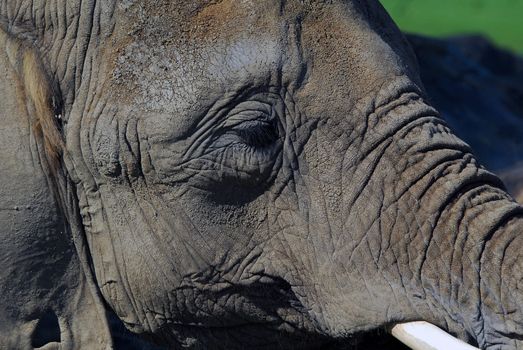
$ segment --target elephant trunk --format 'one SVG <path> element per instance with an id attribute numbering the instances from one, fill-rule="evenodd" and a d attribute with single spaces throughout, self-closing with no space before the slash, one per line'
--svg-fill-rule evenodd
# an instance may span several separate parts
<path id="1" fill-rule="evenodd" d="M 482 349 L 491 346 L 497 346 L 501 349 L 523 349 L 523 309 L 521 303 L 523 299 L 523 287 L 520 283 L 523 279 L 523 260 L 521 254 L 523 247 L 523 237 L 521 233 L 523 229 L 523 214 L 521 208 L 513 203 L 506 202 L 507 211 L 501 213 L 499 208 L 492 208 L 492 212 L 485 212 L 484 226 L 490 225 L 494 226 L 487 233 L 477 238 L 481 253 L 477 262 L 473 264 L 479 276 L 479 281 L 476 286 L 479 294 L 479 310 L 481 323 L 477 326 L 480 331 L 478 339 Z M 510 206 L 515 207 L 510 210 Z"/>
<path id="2" fill-rule="evenodd" d="M 308 170 L 303 180 L 305 198 L 308 221 L 308 246 L 303 248 L 314 263 L 302 269 L 314 272 L 309 281 L 300 280 L 294 291 L 325 333 L 342 338 L 377 328 L 412 321 L 427 321 L 474 345 L 485 348 L 495 345 L 502 349 L 523 348 L 523 313 L 517 301 L 523 300 L 520 282 L 523 271 L 520 252 L 523 247 L 523 209 L 506 193 L 500 180 L 477 163 L 468 145 L 455 136 L 411 84 L 397 81 L 379 94 L 372 104 L 373 110 L 363 113 L 366 120 L 363 128 L 341 128 L 349 133 L 327 124 L 319 126 L 312 138 L 313 147 L 305 146 L 304 154 L 322 155 L 321 167 L 308 162 L 300 166 Z M 349 123 L 344 118 L 337 123 Z"/>
<path id="3" fill-rule="evenodd" d="M 501 349 L 523 349 L 523 310 L 518 303 L 522 300 L 521 287 L 523 260 L 520 252 L 523 247 L 523 210 L 506 192 L 499 180 L 480 166 L 466 145 L 451 133 L 441 121 L 431 121 L 421 125 L 417 131 L 413 130 L 396 142 L 408 145 L 397 148 L 409 164 L 399 167 L 397 181 L 407 186 L 407 192 L 397 197 L 396 207 L 385 216 L 394 217 L 389 233 L 382 231 L 395 244 L 388 247 L 396 258 L 388 261 L 393 264 L 385 270 L 392 275 L 398 269 L 407 296 L 410 300 L 414 313 L 408 316 L 433 322 L 481 348 L 496 346 Z M 406 220 L 405 226 L 397 230 L 397 224 L 402 217 Z M 399 262 L 394 268 L 394 260 Z"/>
<path id="4" fill-rule="evenodd" d="M 435 110 L 426 103 L 416 70 L 416 60 L 401 39 L 401 34 L 391 36 L 393 25 L 386 16 L 380 19 L 391 26 L 370 26 L 358 20 L 347 20 L 343 13 L 352 9 L 343 8 L 338 11 L 325 12 L 327 26 L 319 25 L 312 18 L 303 23 L 302 40 L 309 59 L 315 63 L 307 76 L 307 84 L 295 97 L 298 105 L 306 106 L 304 112 L 308 118 L 318 120 L 313 134 L 303 149 L 297 192 L 303 208 L 297 217 L 306 217 L 307 245 L 296 242 L 312 258 L 301 271 L 312 271 L 310 281 L 297 281 L 314 287 L 295 288 L 312 315 L 325 332 L 339 337 L 404 322 L 423 320 L 434 324 L 481 348 L 496 344 L 509 348 L 520 347 L 522 316 L 516 301 L 523 300 L 518 289 L 522 261 L 518 252 L 521 240 L 518 229 L 523 210 L 506 192 L 501 181 L 478 164 L 469 146 L 453 134 Z M 349 39 L 356 34 L 366 38 L 365 44 Z"/>

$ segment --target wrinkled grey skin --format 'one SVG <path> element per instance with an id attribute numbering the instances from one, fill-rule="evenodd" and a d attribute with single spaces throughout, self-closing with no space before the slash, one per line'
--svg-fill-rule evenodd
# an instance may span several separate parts
<path id="1" fill-rule="evenodd" d="M 503 189 L 501 181 L 478 164 L 467 145 L 455 136 L 427 103 L 414 56 L 407 43 L 377 1 L 146 1 L 2 1 L 0 15 L 4 31 L 37 45 L 62 102 L 59 123 L 66 147 L 58 170 L 52 171 L 32 133 L 31 111 L 17 106 L 15 77 L 7 62 L 8 53 L 2 53 L 2 127 L 0 136 L 3 186 L 0 289 L 0 347 L 22 349 L 59 346 L 63 349 L 104 349 L 116 346 L 108 322 L 113 311 L 130 331 L 167 348 L 220 349 L 251 348 L 316 348 L 335 341 L 350 344 L 353 339 L 398 322 L 420 320 L 431 322 L 485 349 L 523 349 L 521 229 L 523 210 Z M 53 333 L 38 325 L 42 319 L 61 330 Z"/>

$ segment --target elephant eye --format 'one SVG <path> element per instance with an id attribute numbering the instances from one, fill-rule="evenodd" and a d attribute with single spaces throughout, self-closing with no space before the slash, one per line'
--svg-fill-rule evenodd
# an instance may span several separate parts
<path id="1" fill-rule="evenodd" d="M 275 106 L 269 103 L 257 101 L 247 101 L 238 105 L 230 112 L 219 133 L 220 143 L 230 143 L 230 145 L 239 145 L 248 146 L 257 149 L 263 149 L 269 147 L 278 141 L 280 134 L 278 127 L 279 118 Z"/>
<path id="2" fill-rule="evenodd" d="M 277 125 L 275 120 L 258 120 L 254 121 L 246 121 L 231 129 L 231 132 L 234 133 L 247 145 L 258 148 L 264 148 L 269 146 L 275 142 L 278 138 L 278 132 Z"/>
<path id="3" fill-rule="evenodd" d="M 225 188 L 213 185 L 217 182 L 224 184 L 254 186 L 262 186 L 272 179 L 281 162 L 281 152 L 283 145 L 283 128 L 282 123 L 284 107 L 282 101 L 279 96 L 266 94 L 254 96 L 247 100 L 238 104 L 227 113 L 216 127 L 203 154 L 198 159 L 202 164 L 203 171 L 194 180 L 198 179 L 200 188 L 205 186 L 214 190 L 218 188 Z"/>

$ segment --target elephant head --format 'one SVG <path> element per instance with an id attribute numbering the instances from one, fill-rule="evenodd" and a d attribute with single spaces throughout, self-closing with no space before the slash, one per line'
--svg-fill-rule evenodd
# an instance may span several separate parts
<path id="1" fill-rule="evenodd" d="M 523 348 L 521 229 L 523 210 L 504 190 L 502 182 L 476 162 L 468 145 L 455 136 L 427 102 L 414 54 L 377 0 L 294 1 L 206 0 L 46 1 L 17 0 L 0 6 L 6 61 L 18 82 L 6 90 L 18 89 L 24 109 L 16 113 L 28 116 L 33 137 L 19 142 L 34 142 L 39 171 L 53 194 L 51 203 L 64 218 L 53 238 L 63 231 L 57 250 L 70 252 L 62 265 L 64 278 L 49 276 L 55 283 L 62 282 L 63 303 L 51 303 L 62 333 L 84 332 L 80 326 L 70 327 L 77 309 L 86 311 L 79 320 L 93 323 L 105 336 L 80 338 L 92 348 L 112 346 L 107 323 L 107 310 L 115 313 L 130 331 L 166 346 L 197 348 L 316 348 L 332 342 L 348 342 L 399 322 L 426 320 L 481 348 L 509 349 Z M 29 319 L 36 313 L 15 311 L 11 317 Z M 8 344 L 21 344 L 27 328 Z M 20 252 L 23 266 L 34 256 Z M 45 251 L 56 239 L 41 244 Z M 40 259 L 48 264 L 50 253 Z"/>

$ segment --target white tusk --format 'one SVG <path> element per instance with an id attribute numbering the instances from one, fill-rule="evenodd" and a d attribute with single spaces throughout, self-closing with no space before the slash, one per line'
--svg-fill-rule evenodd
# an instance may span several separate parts
<path id="1" fill-rule="evenodd" d="M 393 327 L 391 331 L 392 335 L 404 344 L 414 350 L 480 350 L 454 337 L 437 327 L 427 322 L 421 321 L 419 322 L 415 322 L 400 324 Z"/>

